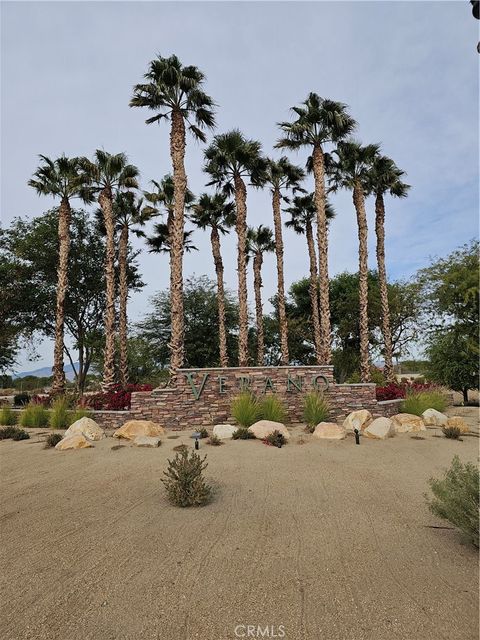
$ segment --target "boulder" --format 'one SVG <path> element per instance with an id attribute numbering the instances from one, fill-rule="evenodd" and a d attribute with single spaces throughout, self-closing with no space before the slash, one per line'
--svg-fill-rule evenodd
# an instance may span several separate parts
<path id="1" fill-rule="evenodd" d="M 221 439 L 231 439 L 233 435 L 237 430 L 238 428 L 232 425 L 226 424 L 218 424 L 213 427 L 213 435 Z"/>
<path id="2" fill-rule="evenodd" d="M 145 420 L 129 420 L 121 427 L 114 432 L 113 437 L 132 440 L 138 436 L 158 437 L 165 434 L 165 429 L 159 425 L 151 421 Z"/>
<path id="3" fill-rule="evenodd" d="M 430 408 L 423 412 L 422 417 L 425 425 L 430 426 L 444 427 L 447 423 L 448 417 L 444 414 L 432 408 Z"/>
<path id="4" fill-rule="evenodd" d="M 395 415 L 391 418 L 395 428 L 396 433 L 417 432 L 426 430 L 426 428 L 422 418 L 413 414 L 401 413 Z"/>
<path id="5" fill-rule="evenodd" d="M 89 448 L 94 447 L 90 440 L 80 433 L 75 433 L 70 435 L 63 438 L 55 447 L 55 449 L 60 450 L 78 449 Z"/>
<path id="6" fill-rule="evenodd" d="M 342 426 L 335 423 L 327 422 L 321 422 L 316 426 L 314 431 L 313 436 L 320 439 L 327 439 L 338 440 L 345 439 L 346 435 L 346 429 Z"/>
<path id="7" fill-rule="evenodd" d="M 388 418 L 384 417 L 379 417 L 372 422 L 365 428 L 363 432 L 366 437 L 374 439 L 386 439 L 395 436 L 395 428 L 392 420 Z"/>
<path id="8" fill-rule="evenodd" d="M 273 421 L 265 420 L 260 420 L 248 428 L 248 432 L 249 431 L 254 434 L 257 439 L 264 439 L 275 431 L 279 431 L 287 440 L 290 438 L 290 434 L 284 424 Z"/>
<path id="9" fill-rule="evenodd" d="M 82 417 L 71 425 L 66 431 L 64 435 L 64 438 L 77 434 L 83 435 L 87 439 L 95 441 L 101 440 L 105 435 L 104 430 L 92 419 L 88 417 Z"/>
<path id="10" fill-rule="evenodd" d="M 160 437 L 156 436 L 145 436 L 139 435 L 132 439 L 133 445 L 139 447 L 144 447 L 155 448 L 160 445 Z"/>
<path id="11" fill-rule="evenodd" d="M 345 429 L 353 431 L 354 429 L 363 430 L 371 423 L 372 419 L 372 414 L 367 410 L 362 409 L 362 410 L 353 411 L 348 415 L 344 421 L 343 426 Z"/>
<path id="12" fill-rule="evenodd" d="M 454 427 L 459 429 L 461 433 L 468 433 L 470 430 L 468 426 L 463 417 L 457 416 L 452 416 L 447 419 L 447 422 L 446 426 L 450 427 Z"/>

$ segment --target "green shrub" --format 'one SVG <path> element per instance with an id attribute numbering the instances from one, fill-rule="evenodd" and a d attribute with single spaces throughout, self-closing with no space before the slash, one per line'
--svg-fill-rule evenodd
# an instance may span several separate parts
<path id="1" fill-rule="evenodd" d="M 59 397 L 54 401 L 49 417 L 49 426 L 54 429 L 65 429 L 73 423 L 71 420 L 71 412 L 69 409 L 69 405 L 68 400 L 64 397 Z"/>
<path id="2" fill-rule="evenodd" d="M 401 412 L 408 413 L 421 416 L 424 411 L 430 408 L 436 409 L 437 411 L 444 412 L 447 405 L 446 397 L 439 391 L 431 390 L 432 391 L 412 392 L 407 392 L 406 397 L 401 406 Z"/>
<path id="3" fill-rule="evenodd" d="M 200 439 L 208 438 L 209 436 L 208 430 L 204 427 L 197 429 L 197 433 L 201 434 L 199 435 Z"/>
<path id="4" fill-rule="evenodd" d="M 18 429 L 17 427 L 13 426 L 7 426 L 5 427 L 0 429 L 0 440 L 8 439 L 13 438 L 14 435 Z"/>
<path id="5" fill-rule="evenodd" d="M 0 409 L 0 425 L 7 426 L 11 426 L 16 424 L 17 420 L 17 415 L 10 407 L 6 406 Z"/>
<path id="6" fill-rule="evenodd" d="M 262 419 L 283 423 L 287 420 L 287 412 L 284 404 L 276 395 L 267 395 L 259 402 L 259 417 Z"/>
<path id="7" fill-rule="evenodd" d="M 70 413 L 69 422 L 68 426 L 69 426 L 78 420 L 84 417 L 91 417 L 91 411 L 87 408 L 78 407 Z"/>
<path id="8" fill-rule="evenodd" d="M 44 448 L 46 449 L 55 447 L 62 439 L 62 435 L 57 433 L 53 433 L 48 435 L 46 439 Z"/>
<path id="9" fill-rule="evenodd" d="M 445 473 L 443 479 L 430 478 L 429 485 L 434 496 L 433 500 L 426 495 L 428 505 L 431 512 L 438 517 L 449 522 L 466 534 L 475 546 L 479 547 L 479 470 L 473 463 L 462 464 L 456 455 L 452 461 L 450 468 Z"/>
<path id="10" fill-rule="evenodd" d="M 322 394 L 316 391 L 312 391 L 305 395 L 303 405 L 303 419 L 306 424 L 309 431 L 312 432 L 319 423 L 327 420 L 329 416 L 329 407 L 328 403 Z"/>
<path id="11" fill-rule="evenodd" d="M 232 401 L 231 411 L 232 415 L 240 426 L 245 427 L 249 427 L 257 421 L 259 416 L 259 406 L 258 401 L 252 393 L 248 392 L 243 392 Z"/>
<path id="12" fill-rule="evenodd" d="M 242 440 L 251 439 L 255 439 L 255 435 L 251 432 L 245 427 L 240 427 L 233 433 L 232 438 L 236 440 L 239 439 L 244 439 Z"/>
<path id="13" fill-rule="evenodd" d="M 30 439 L 30 436 L 25 430 L 17 428 L 15 432 L 12 437 L 13 441 L 18 441 L 26 439 Z"/>
<path id="14" fill-rule="evenodd" d="M 38 428 L 47 426 L 48 422 L 48 412 L 42 405 L 36 404 L 28 404 L 25 408 L 20 415 L 20 426 L 25 427 Z"/>
<path id="15" fill-rule="evenodd" d="M 28 393 L 19 393 L 14 396 L 14 406 L 26 406 L 30 401 L 30 397 Z"/>
<path id="16" fill-rule="evenodd" d="M 285 438 L 283 434 L 276 430 L 275 430 L 263 440 L 270 444 L 279 448 L 281 448 L 283 445 L 287 444 L 287 440 Z"/>
<path id="17" fill-rule="evenodd" d="M 442 428 L 442 431 L 445 437 L 449 439 L 459 439 L 461 431 L 458 427 L 448 426 Z"/>
<path id="18" fill-rule="evenodd" d="M 208 438 L 207 444 L 214 446 L 219 446 L 224 444 L 223 442 L 217 435 L 213 434 Z"/>
<path id="19" fill-rule="evenodd" d="M 204 481 L 203 472 L 207 467 L 206 456 L 202 459 L 199 454 L 194 451 L 189 455 L 187 450 L 183 450 L 177 454 L 173 460 L 168 460 L 168 467 L 164 474 L 166 478 L 162 480 L 166 490 L 169 501 L 173 504 L 180 507 L 199 506 L 204 505 L 210 501 L 212 494 L 211 487 Z"/>

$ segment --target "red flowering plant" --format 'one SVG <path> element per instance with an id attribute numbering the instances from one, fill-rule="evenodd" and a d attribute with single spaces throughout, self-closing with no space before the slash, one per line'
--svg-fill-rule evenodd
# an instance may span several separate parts
<path id="1" fill-rule="evenodd" d="M 132 392 L 147 392 L 153 390 L 153 386 L 148 384 L 130 384 L 125 387 L 117 384 L 109 392 L 101 392 L 94 395 L 83 397 L 83 404 L 95 410 L 105 410 L 120 411 L 130 409 L 131 403 L 131 396 Z"/>
<path id="2" fill-rule="evenodd" d="M 408 393 L 417 393 L 425 391 L 430 391 L 437 388 L 437 385 L 430 383 L 416 383 L 390 383 L 384 386 L 380 386 L 376 387 L 376 397 L 377 401 L 385 401 L 399 399 L 404 399 Z"/>

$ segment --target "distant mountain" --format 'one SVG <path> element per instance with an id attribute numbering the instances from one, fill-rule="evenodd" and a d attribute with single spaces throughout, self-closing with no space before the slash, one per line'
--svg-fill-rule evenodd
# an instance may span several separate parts
<path id="1" fill-rule="evenodd" d="M 44 367 L 30 371 L 26 371 L 11 375 L 14 378 L 23 378 L 27 376 L 48 377 L 52 375 L 52 367 Z M 66 377 L 69 380 L 74 380 L 75 376 L 73 368 L 71 364 L 69 364 L 64 367 Z M 78 362 L 74 364 L 77 366 Z"/>

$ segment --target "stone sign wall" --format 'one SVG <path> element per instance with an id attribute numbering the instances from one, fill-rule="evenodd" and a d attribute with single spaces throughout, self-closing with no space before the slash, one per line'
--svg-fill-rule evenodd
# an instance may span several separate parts
<path id="1" fill-rule="evenodd" d="M 179 369 L 175 387 L 155 390 L 151 392 L 133 393 L 130 414 L 132 418 L 153 420 L 166 427 L 179 430 L 202 425 L 206 426 L 233 421 L 230 410 L 232 401 L 242 390 L 248 389 L 259 396 L 263 394 L 274 394 L 283 400 L 287 408 L 290 423 L 294 424 L 302 422 L 303 398 L 306 392 L 317 389 L 322 391 L 330 404 L 332 418 L 344 417 L 354 410 L 363 408 L 379 415 L 386 415 L 390 411 L 375 399 L 375 384 L 334 384 L 333 366 L 293 366 L 289 367 L 256 367 L 234 368 Z"/>

